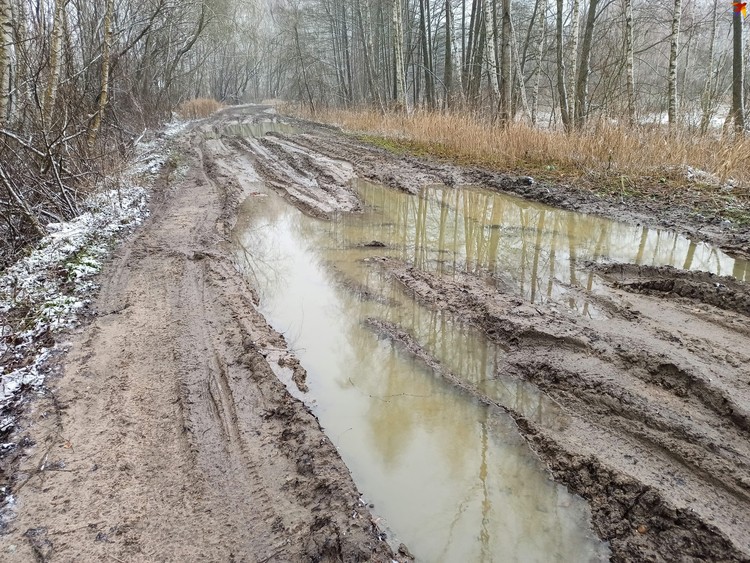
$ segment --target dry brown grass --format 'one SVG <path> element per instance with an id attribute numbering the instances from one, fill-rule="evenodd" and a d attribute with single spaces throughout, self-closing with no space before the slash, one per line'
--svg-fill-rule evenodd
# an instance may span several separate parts
<path id="1" fill-rule="evenodd" d="M 700 137 L 681 132 L 669 135 L 666 129 L 644 128 L 633 129 L 600 122 L 592 125 L 584 131 L 567 134 L 561 131 L 539 129 L 520 123 L 505 127 L 464 115 L 417 112 L 409 116 L 398 114 L 382 114 L 375 111 L 348 111 L 335 110 L 316 114 L 315 119 L 339 125 L 346 129 L 364 133 L 370 140 L 392 149 L 434 155 L 469 164 L 478 164 L 552 180 L 592 181 L 613 186 L 635 188 L 651 183 L 667 188 L 689 183 L 718 187 L 729 179 L 744 186 L 750 185 L 750 142 L 712 137 Z M 689 168 L 705 172 L 690 176 Z"/>
<path id="2" fill-rule="evenodd" d="M 195 98 L 197 99 L 187 100 L 183 102 L 177 107 L 176 112 L 182 119 L 199 119 L 207 117 L 219 110 L 225 107 L 222 103 L 210 98 Z"/>

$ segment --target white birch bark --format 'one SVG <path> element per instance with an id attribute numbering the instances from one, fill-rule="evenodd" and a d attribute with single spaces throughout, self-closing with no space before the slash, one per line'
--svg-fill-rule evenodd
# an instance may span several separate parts
<path id="1" fill-rule="evenodd" d="M 678 54 L 681 16 L 681 0 L 674 0 L 674 7 L 671 30 L 670 45 L 670 51 L 668 71 L 668 120 L 670 128 L 676 125 L 677 117 L 677 58 Z"/>
<path id="2" fill-rule="evenodd" d="M 0 0 L 0 125 L 5 126 L 9 110 L 10 100 L 10 73 L 12 54 L 12 14 L 10 0 Z"/>
<path id="3" fill-rule="evenodd" d="M 490 84 L 493 97 L 493 106 L 500 97 L 500 87 L 498 79 L 498 72 L 496 55 L 495 50 L 495 36 L 494 32 L 495 26 L 495 19 L 492 0 L 483 0 L 483 4 L 486 34 L 485 43 L 485 54 L 486 58 Z"/>

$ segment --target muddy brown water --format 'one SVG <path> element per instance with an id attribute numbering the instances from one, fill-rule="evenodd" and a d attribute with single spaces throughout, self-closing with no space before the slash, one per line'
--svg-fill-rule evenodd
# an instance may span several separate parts
<path id="1" fill-rule="evenodd" d="M 362 216 L 326 222 L 308 218 L 273 193 L 247 200 L 236 229 L 242 261 L 260 295 L 262 311 L 272 325 L 284 335 L 308 372 L 309 393 L 302 398 L 309 403 L 349 466 L 360 489 L 389 534 L 406 543 L 420 561 L 495 560 L 541 561 L 605 560 L 609 550 L 593 536 L 587 504 L 548 479 L 541 466 L 518 435 L 509 418 L 466 397 L 433 376 L 430 370 L 373 333 L 362 322 L 369 317 L 383 318 L 409 328 L 426 347 L 457 373 L 486 388 L 500 350 L 455 319 L 423 309 L 363 259 L 396 251 L 392 248 L 357 246 L 370 241 L 361 230 L 363 223 L 388 224 L 374 209 Z M 564 425 L 563 416 L 527 383 L 493 380 L 491 394 L 518 407 L 536 420 Z"/>
<path id="2" fill-rule="evenodd" d="M 427 187 L 416 197 L 357 179 L 355 186 L 366 207 L 364 214 L 343 214 L 331 222 L 306 216 L 258 183 L 244 205 L 235 230 L 239 260 L 259 293 L 261 311 L 287 341 L 308 371 L 309 394 L 297 393 L 285 368 L 276 369 L 294 393 L 311 406 L 349 467 L 358 486 L 393 539 L 405 542 L 419 561 L 592 561 L 608 559 L 608 547 L 593 536 L 587 504 L 550 480 L 507 416 L 474 400 L 434 376 L 429 368 L 367 327 L 366 319 L 382 319 L 404 328 L 442 364 L 495 399 L 541 424 L 565 428 L 566 416 L 531 384 L 503 377 L 495 368 L 504 351 L 451 315 L 423 308 L 380 270 L 376 257 L 392 256 L 433 272 L 471 271 L 485 274 L 488 282 L 514 287 L 520 296 L 533 302 L 553 301 L 589 316 L 599 312 L 577 287 L 597 292 L 597 277 L 583 266 L 585 262 L 607 260 L 698 269 L 748 280 L 750 267 L 707 245 L 692 242 L 678 235 L 558 210 L 477 188 Z M 280 351 L 267 350 L 272 361 Z"/>

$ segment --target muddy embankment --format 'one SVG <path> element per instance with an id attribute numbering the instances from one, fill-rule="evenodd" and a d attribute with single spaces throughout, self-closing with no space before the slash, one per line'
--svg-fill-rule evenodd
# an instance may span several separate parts
<path id="1" fill-rule="evenodd" d="M 255 309 L 251 291 L 234 265 L 228 238 L 238 204 L 246 195 L 252 171 L 198 131 L 186 134 L 173 149 L 178 168 L 165 169 L 152 199 L 152 214 L 133 239 L 119 249 L 103 275 L 103 285 L 91 324 L 72 337 L 63 376 L 51 378 L 16 432 L 20 446 L 10 482 L 15 514 L 0 537 L 0 559 L 7 561 L 157 561 L 386 561 L 408 559 L 394 554 L 382 538 L 337 452 L 307 407 L 291 397 L 265 360 L 269 350 L 282 350 L 281 358 L 304 387 L 303 374 L 285 353 L 286 343 Z"/>
<path id="2" fill-rule="evenodd" d="M 595 295 L 580 287 L 569 287 L 570 293 L 585 292 L 600 313 L 589 319 L 556 301 L 531 305 L 497 279 L 477 274 L 441 275 L 427 272 L 395 259 L 381 259 L 372 265 L 388 272 L 427 307 L 454 312 L 507 351 L 498 372 L 531 382 L 564 411 L 569 419 L 563 427 L 532 422 L 508 405 L 502 405 L 445 369 L 402 327 L 373 319 L 371 329 L 399 344 L 456 387 L 486 403 L 496 404 L 514 417 L 520 431 L 554 476 L 590 502 L 596 532 L 611 545 L 614 560 L 747 560 L 750 556 L 750 385 L 750 312 L 747 286 L 732 279 L 671 269 L 612 264 L 589 264 L 602 283 Z M 329 217 L 338 212 L 360 209 L 348 181 L 355 175 L 413 193 L 426 183 L 442 183 L 454 186 L 477 183 L 565 207 L 695 232 L 738 254 L 748 255 L 747 233 L 731 235 L 697 224 L 685 211 L 647 208 L 601 202 L 563 187 L 538 186 L 526 178 L 516 178 L 411 158 L 398 158 L 329 129 L 300 123 L 297 134 L 272 134 L 259 139 L 224 138 L 225 149 L 248 154 L 267 182 L 302 210 L 318 217 Z"/>

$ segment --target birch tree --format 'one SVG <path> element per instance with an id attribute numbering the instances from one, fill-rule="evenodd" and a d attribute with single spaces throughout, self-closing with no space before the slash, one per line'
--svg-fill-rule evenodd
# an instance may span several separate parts
<path id="1" fill-rule="evenodd" d="M 401 0 L 393 0 L 392 8 L 393 28 L 394 75 L 395 87 L 395 96 L 396 108 L 401 111 L 407 111 L 406 86 L 405 82 L 404 63 L 403 34 L 402 7 Z"/>
<path id="2" fill-rule="evenodd" d="M 501 100 L 499 83 L 495 42 L 495 12 L 493 9 L 493 0 L 483 0 L 482 3 L 484 11 L 485 39 L 485 46 L 488 76 L 491 88 L 492 98 L 492 105 L 497 104 Z M 503 0 L 503 50 L 505 47 L 505 9 Z M 501 103 L 503 114 L 503 119 L 506 119 L 506 109 L 504 97 Z M 506 76 L 503 75 L 503 81 Z"/>
<path id="3" fill-rule="evenodd" d="M 511 37 L 512 33 L 511 18 L 511 4 L 510 0 L 502 0 L 502 62 L 501 66 L 502 78 L 501 119 L 503 123 L 509 123 L 512 119 L 512 71 L 511 67 L 512 57 L 512 44 Z"/>
<path id="4" fill-rule="evenodd" d="M 679 45 L 682 0 L 675 0 L 672 16 L 672 20 L 670 40 L 670 48 L 668 68 L 668 90 L 667 94 L 668 112 L 668 121 L 670 128 L 674 127 L 677 122 L 677 61 Z"/>
<path id="5" fill-rule="evenodd" d="M 12 34 L 13 30 L 11 5 L 10 0 L 0 0 L 0 126 L 5 126 L 10 108 L 10 82 L 11 68 Z"/>
<path id="6" fill-rule="evenodd" d="M 735 133 L 739 136 L 743 136 L 745 124 L 744 117 L 744 80 L 743 31 L 742 27 L 743 21 L 743 15 L 741 10 L 735 10 L 733 16 L 733 52 L 732 75 L 732 111 Z"/>
<path id="7" fill-rule="evenodd" d="M 623 0 L 623 5 L 625 20 L 625 53 L 626 75 L 627 118 L 628 122 L 631 127 L 635 124 L 635 94 L 634 75 L 633 28 L 632 0 Z"/>
<path id="8" fill-rule="evenodd" d="M 570 130 L 572 124 L 566 81 L 563 33 L 563 0 L 557 0 L 556 7 L 556 38 L 557 82 L 559 103 L 561 119 L 563 126 L 566 130 Z"/>

